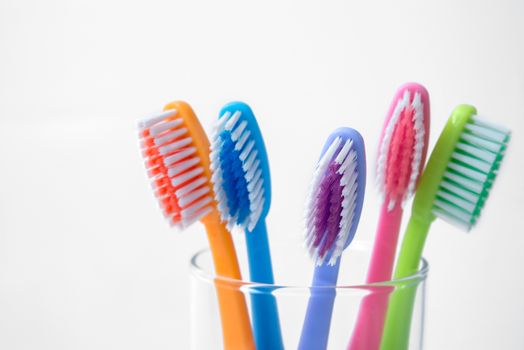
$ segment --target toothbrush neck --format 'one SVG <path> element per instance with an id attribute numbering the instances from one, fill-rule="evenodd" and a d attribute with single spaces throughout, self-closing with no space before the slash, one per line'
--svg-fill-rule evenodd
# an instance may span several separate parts
<path id="1" fill-rule="evenodd" d="M 313 279 L 313 286 L 336 286 L 338 278 L 340 263 L 340 256 L 334 266 L 325 264 L 321 266 L 316 266 L 315 269 Z"/>
<path id="2" fill-rule="evenodd" d="M 400 203 L 396 203 L 394 207 L 389 210 L 387 202 L 385 202 L 381 211 L 372 252 L 372 255 L 366 281 L 368 283 L 373 283 L 386 281 L 390 280 L 392 274 L 400 228 L 403 210 Z"/>
<path id="3" fill-rule="evenodd" d="M 200 220 L 206 226 L 211 225 L 213 226 L 220 225 L 222 222 L 219 212 L 215 209 L 214 209 Z"/>
<path id="4" fill-rule="evenodd" d="M 411 211 L 410 217 L 410 221 L 412 221 L 425 227 L 426 223 L 432 223 L 436 218 L 436 216 L 430 211 L 432 210 L 425 210 L 421 208 L 421 207 L 414 204 Z"/>

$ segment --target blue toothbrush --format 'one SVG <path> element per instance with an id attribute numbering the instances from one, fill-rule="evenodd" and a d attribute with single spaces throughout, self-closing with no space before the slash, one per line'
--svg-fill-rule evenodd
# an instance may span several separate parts
<path id="1" fill-rule="evenodd" d="M 252 111 L 247 104 L 240 102 L 232 102 L 222 108 L 211 139 L 211 159 L 212 181 L 219 211 L 223 220 L 228 223 L 229 229 L 236 224 L 245 231 L 251 282 L 273 284 L 274 280 L 265 220 L 270 207 L 271 191 L 269 165 L 263 139 L 259 127 Z M 259 350 L 275 350 L 284 349 L 282 340 L 276 300 L 266 287 L 259 290 L 254 290 L 251 298 L 252 308 L 252 317 L 256 347 Z"/>
<path id="2" fill-rule="evenodd" d="M 322 151 L 321 156 L 314 174 L 309 195 L 306 206 L 306 246 L 316 263 L 310 295 L 298 350 L 321 350 L 327 348 L 331 320 L 335 298 L 335 287 L 337 283 L 340 264 L 340 258 L 343 251 L 352 241 L 359 221 L 365 192 L 366 174 L 366 165 L 364 141 L 361 136 L 356 130 L 349 128 L 339 128 L 330 135 Z"/>

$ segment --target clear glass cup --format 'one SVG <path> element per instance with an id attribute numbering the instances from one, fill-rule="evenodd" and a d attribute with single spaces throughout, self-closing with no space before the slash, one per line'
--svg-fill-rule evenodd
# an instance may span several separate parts
<path id="1" fill-rule="evenodd" d="M 359 311 L 363 302 L 374 303 L 381 299 L 386 301 L 396 295 L 409 293 L 413 304 L 412 318 L 401 322 L 411 322 L 407 339 L 406 350 L 423 350 L 425 287 L 429 265 L 426 260 L 422 259 L 419 271 L 413 275 L 402 279 L 372 284 L 364 284 L 371 253 L 371 244 L 364 242 L 354 242 L 343 252 L 337 286 L 310 287 L 315 264 L 305 254 L 303 248 L 296 244 L 279 245 L 272 247 L 272 255 L 275 285 L 250 283 L 247 279 L 249 275 L 245 250 L 239 248 L 243 244 L 236 244 L 238 257 L 244 280 L 240 281 L 221 278 L 214 275 L 211 255 L 207 248 L 198 252 L 192 257 L 190 264 L 191 278 L 191 349 L 223 349 L 220 315 L 217 298 L 217 288 L 225 288 L 234 293 L 243 293 L 249 311 L 250 300 L 254 296 L 273 296 L 277 302 L 282 336 L 285 349 L 297 349 L 300 339 L 308 302 L 313 295 L 334 293 L 335 297 L 330 327 L 327 349 L 347 349 L 359 317 Z M 363 345 L 351 349 L 367 349 Z M 361 344 L 367 343 L 365 338 Z"/>

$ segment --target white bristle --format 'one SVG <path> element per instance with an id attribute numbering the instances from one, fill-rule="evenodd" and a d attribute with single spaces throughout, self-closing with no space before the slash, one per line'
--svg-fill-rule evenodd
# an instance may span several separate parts
<path id="1" fill-rule="evenodd" d="M 242 134 L 242 133 L 247 126 L 247 121 L 242 121 L 239 126 L 235 128 L 236 129 L 231 132 L 231 139 L 235 142 L 237 141 Z"/>
<path id="2" fill-rule="evenodd" d="M 246 130 L 241 136 L 235 145 L 235 150 L 239 151 L 240 150 L 241 150 L 246 142 L 249 138 L 250 134 L 251 134 L 249 130 Z"/>
<path id="3" fill-rule="evenodd" d="M 192 139 L 191 137 L 187 137 L 178 141 L 173 142 L 158 148 L 160 154 L 162 155 L 166 155 L 177 151 L 184 147 L 188 146 L 192 144 Z"/>
<path id="4" fill-rule="evenodd" d="M 209 158 L 211 159 L 211 164 L 210 168 L 212 172 L 211 179 L 212 182 L 215 183 L 222 182 L 222 171 L 219 165 L 213 162 L 213 158 Z"/>
<path id="5" fill-rule="evenodd" d="M 343 162 L 337 172 L 340 174 L 343 174 L 346 170 L 350 172 L 354 171 L 356 164 L 355 159 L 356 161 L 356 152 L 352 152 Z"/>
<path id="6" fill-rule="evenodd" d="M 188 227 L 195 222 L 199 220 L 206 215 L 212 211 L 212 207 L 208 206 L 206 206 L 194 213 L 188 218 L 183 218 L 182 221 L 182 226 L 183 228 Z"/>
<path id="7" fill-rule="evenodd" d="M 471 180 L 470 178 L 463 175 L 460 175 L 456 173 L 448 171 L 447 170 L 444 174 L 444 179 L 449 179 L 456 183 L 477 194 L 481 194 L 483 186 L 481 182 Z"/>
<path id="8" fill-rule="evenodd" d="M 344 144 L 342 148 L 339 152 L 336 158 L 335 157 L 335 162 L 338 164 L 343 164 L 341 163 L 345 162 L 346 157 L 350 150 L 352 145 L 352 140 L 347 140 Z"/>
<path id="9" fill-rule="evenodd" d="M 250 208 L 254 213 L 255 209 L 259 207 L 260 203 L 261 200 L 264 195 L 263 182 L 264 184 L 263 179 L 260 179 L 258 183 L 254 186 L 253 191 L 248 193 L 249 200 L 250 202 Z"/>
<path id="10" fill-rule="evenodd" d="M 210 157 L 210 167 L 212 172 L 211 181 L 213 185 L 213 189 L 215 194 L 215 199 L 217 203 L 217 208 L 219 211 L 222 221 L 226 221 L 228 217 L 227 214 L 227 200 L 226 195 L 223 190 L 223 178 L 220 163 L 220 149 L 223 143 L 220 137 L 220 135 L 231 113 L 226 112 L 217 122 L 213 131 L 212 137 Z"/>
<path id="11" fill-rule="evenodd" d="M 460 138 L 462 142 L 460 143 L 465 143 L 487 151 L 496 153 L 500 152 L 501 148 L 503 144 L 495 142 L 474 136 L 468 133 L 462 133 Z"/>
<path id="12" fill-rule="evenodd" d="M 509 139 L 510 133 L 508 129 L 494 124 L 476 116 L 472 116 L 465 125 L 459 140 L 449 161 L 434 202 L 432 211 L 438 217 L 458 227 L 467 231 L 476 223 L 493 182 L 506 145 Z"/>
<path id="13" fill-rule="evenodd" d="M 152 137 L 155 137 L 168 130 L 177 128 L 179 126 L 183 123 L 183 120 L 179 118 L 171 121 L 164 121 L 166 122 L 159 123 L 150 127 L 150 133 Z"/>
<path id="14" fill-rule="evenodd" d="M 243 162 L 242 167 L 244 171 L 244 172 L 248 172 L 251 169 L 253 169 L 253 165 L 255 161 L 258 154 L 258 151 L 255 150 L 254 152 L 250 153 L 249 157 L 244 161 Z"/>
<path id="15" fill-rule="evenodd" d="M 218 202 L 222 203 L 222 201 L 225 197 L 225 194 L 223 190 L 221 189 L 217 189 L 215 193 L 215 197 L 217 201 Z"/>
<path id="16" fill-rule="evenodd" d="M 149 163 L 146 161 L 145 163 L 147 172 L 149 177 L 153 178 L 156 177 L 154 174 L 158 169 L 159 166 L 150 166 L 146 163 Z"/>
<path id="17" fill-rule="evenodd" d="M 248 230 L 251 231 L 255 228 L 256 224 L 257 224 L 262 212 L 263 208 L 263 204 L 262 201 L 259 205 L 259 207 L 249 220 L 247 227 Z"/>
<path id="18" fill-rule="evenodd" d="M 466 231 L 469 231 L 472 225 L 469 222 L 459 218 L 453 215 L 453 209 L 451 212 L 449 211 L 444 210 L 438 207 L 433 207 L 433 213 L 440 218 L 449 223 L 457 227 Z"/>
<path id="19" fill-rule="evenodd" d="M 230 113 L 226 112 L 222 117 L 218 119 L 218 120 L 213 127 L 211 137 L 211 143 L 215 142 L 221 137 L 219 137 L 222 130 L 223 132 L 225 125 L 225 124 L 228 120 Z"/>
<path id="20" fill-rule="evenodd" d="M 250 200 L 252 201 L 262 192 L 263 180 L 264 179 L 260 179 L 256 184 L 253 189 L 254 190 L 250 191 L 249 196 Z"/>
<path id="21" fill-rule="evenodd" d="M 412 104 L 413 110 L 414 108 L 413 122 L 415 134 L 415 141 L 411 166 L 411 172 L 408 187 L 403 199 L 403 204 L 413 195 L 419 175 L 423 154 L 425 135 L 426 131 L 424 128 L 424 120 L 425 116 L 423 111 L 424 107 L 420 93 L 415 93 Z"/>
<path id="22" fill-rule="evenodd" d="M 181 160 L 195 153 L 197 148 L 193 147 L 189 147 L 177 152 L 170 156 L 164 158 L 164 163 L 167 167 L 168 166 Z"/>
<path id="23" fill-rule="evenodd" d="M 195 214 L 198 210 L 204 207 L 208 204 L 212 202 L 212 198 L 211 196 L 207 196 L 193 203 L 189 206 L 181 210 L 181 213 L 183 216 L 190 217 Z"/>
<path id="24" fill-rule="evenodd" d="M 466 124 L 465 129 L 478 136 L 494 142 L 502 143 L 506 137 L 506 135 L 499 132 L 491 129 L 485 126 L 474 124 Z"/>
<path id="25" fill-rule="evenodd" d="M 489 172 L 491 168 L 491 164 L 484 161 L 482 161 L 474 157 L 466 155 L 461 153 L 455 152 L 453 152 L 451 156 L 454 159 L 462 163 L 464 163 L 474 167 L 475 168 L 486 174 L 489 173 Z"/>
<path id="26" fill-rule="evenodd" d="M 215 141 L 211 146 L 210 154 L 209 155 L 211 163 L 210 165 L 210 169 L 214 171 L 215 170 L 220 168 L 220 163 L 219 165 L 218 160 L 220 155 L 218 150 L 213 147 L 217 144 L 221 144 L 221 142 L 219 141 Z"/>
<path id="27" fill-rule="evenodd" d="M 193 202 L 197 199 L 210 192 L 210 188 L 207 186 L 205 186 L 200 188 L 181 197 L 179 201 L 179 205 L 182 207 L 186 207 L 189 204 Z"/>
<path id="28" fill-rule="evenodd" d="M 173 177 L 196 165 L 199 164 L 200 160 L 199 158 L 195 157 L 184 161 L 180 162 L 175 165 L 170 166 L 168 170 L 168 175 L 169 177 Z"/>
<path id="29" fill-rule="evenodd" d="M 207 181 L 204 176 L 200 176 L 190 183 L 181 188 L 175 191 L 176 195 L 176 196 L 180 198 L 189 193 L 195 189 L 205 184 Z"/>
<path id="30" fill-rule="evenodd" d="M 222 116 L 215 124 L 215 125 L 218 129 L 222 129 L 229 120 L 230 120 L 231 114 L 229 111 L 226 111 Z"/>
<path id="31" fill-rule="evenodd" d="M 343 193 L 350 193 L 350 191 L 356 183 L 357 179 L 356 164 L 351 164 L 348 168 L 343 174 L 344 175 L 341 180 L 341 185 L 343 185 L 344 186 Z M 354 157 L 352 162 L 356 162 L 356 157 Z"/>
<path id="32" fill-rule="evenodd" d="M 251 212 L 255 212 L 260 208 L 263 203 L 263 194 L 264 193 L 260 192 L 255 196 L 251 198 L 252 202 L 250 205 L 250 208 Z"/>
<path id="33" fill-rule="evenodd" d="M 225 124 L 225 129 L 228 130 L 232 130 L 236 123 L 239 119 L 241 115 L 242 114 L 238 111 L 236 111 L 227 121 Z"/>
<path id="34" fill-rule="evenodd" d="M 501 125 L 496 124 L 489 121 L 485 118 L 477 115 L 471 116 L 471 121 L 475 124 L 499 133 L 505 137 L 510 134 L 510 130 L 507 128 Z"/>
<path id="35" fill-rule="evenodd" d="M 150 185 L 152 189 L 152 190 L 156 192 L 161 190 L 165 188 L 166 186 L 167 185 L 158 186 L 155 181 L 151 181 L 150 184 Z"/>
<path id="36" fill-rule="evenodd" d="M 455 204 L 460 208 L 465 211 L 471 214 L 473 214 L 473 212 L 475 208 L 475 203 L 470 202 L 464 199 L 457 195 L 455 195 L 446 191 L 439 190 L 437 193 L 437 198 L 441 198 Z"/>
<path id="37" fill-rule="evenodd" d="M 227 217 L 225 213 L 227 213 L 227 203 L 225 199 L 225 198 L 220 202 L 219 203 L 219 198 L 221 198 L 222 197 L 217 197 L 218 206 L 217 206 L 221 214 L 221 217 L 222 221 L 226 221 L 228 217 Z M 222 191 L 223 196 L 225 197 L 225 195 Z M 223 213 L 225 214 L 222 214 Z"/>
<path id="38" fill-rule="evenodd" d="M 471 218 L 471 214 L 464 211 L 462 208 L 455 205 L 449 203 L 437 198 L 434 202 L 434 207 L 439 208 L 444 212 L 453 213 L 454 217 L 461 220 L 466 223 L 469 222 L 470 218 Z"/>
<path id="39" fill-rule="evenodd" d="M 481 117 L 477 115 L 473 115 L 472 117 L 471 115 L 471 121 L 477 125 L 490 129 L 503 135 L 506 137 L 510 134 L 511 134 L 511 130 L 501 125 L 496 124 L 489 121 L 483 117 Z"/>
<path id="40" fill-rule="evenodd" d="M 478 193 L 474 193 L 471 191 L 466 190 L 468 189 L 464 189 L 451 182 L 445 179 L 440 183 L 440 188 L 447 190 L 452 193 L 456 194 L 460 197 L 472 203 L 476 203 L 478 201 L 479 197 L 478 198 Z"/>
<path id="41" fill-rule="evenodd" d="M 226 225 L 229 231 L 232 231 L 235 226 L 236 221 L 237 223 L 238 217 L 238 213 L 237 213 L 228 220 L 226 221 Z M 244 227 L 243 223 L 241 226 Z"/>
<path id="42" fill-rule="evenodd" d="M 201 167 L 199 167 L 195 169 L 180 175 L 173 178 L 172 179 L 172 185 L 176 187 L 188 181 L 189 180 L 194 178 L 199 175 L 203 173 L 204 169 Z"/>
<path id="43" fill-rule="evenodd" d="M 245 161 L 247 157 L 248 156 L 255 145 L 255 141 L 250 141 L 248 145 L 245 148 L 240 154 L 239 156 L 240 160 Z"/>
<path id="44" fill-rule="evenodd" d="M 252 192 L 255 185 L 259 180 L 262 175 L 262 173 L 261 169 L 257 169 L 253 177 L 248 181 L 250 181 L 247 186 L 248 191 L 251 192 Z"/>
<path id="45" fill-rule="evenodd" d="M 152 126 L 161 122 L 165 120 L 166 118 L 175 116 L 177 112 L 175 109 L 171 109 L 173 110 L 168 110 L 158 113 L 155 114 L 149 117 L 145 118 L 138 123 L 139 128 L 142 129 L 150 128 Z"/>
<path id="46" fill-rule="evenodd" d="M 465 176 L 474 180 L 481 183 L 485 182 L 487 178 L 487 175 L 477 170 L 474 170 L 470 168 L 454 162 L 450 162 L 448 165 L 448 168 L 454 170 L 459 173 L 465 175 Z"/>
<path id="47" fill-rule="evenodd" d="M 189 131 L 185 128 L 182 128 L 175 130 L 159 137 L 155 137 L 155 144 L 158 146 L 164 145 L 165 143 L 170 142 L 175 140 L 181 136 L 186 134 Z"/>
<path id="48" fill-rule="evenodd" d="M 245 178 L 248 183 L 252 182 L 255 174 L 260 168 L 259 169 L 260 160 L 257 159 L 251 167 L 245 174 Z"/>
<path id="49" fill-rule="evenodd" d="M 351 159 L 351 162 L 344 171 L 341 178 L 340 183 L 342 187 L 342 192 L 343 198 L 342 205 L 341 220 L 339 225 L 340 229 L 336 239 L 334 248 L 328 263 L 330 265 L 334 265 L 339 257 L 340 257 L 343 251 L 352 226 L 353 225 L 354 211 L 356 207 L 357 191 L 357 179 L 358 175 L 356 171 L 356 165 L 357 157 L 356 152 L 352 149 L 347 158 Z"/>
<path id="50" fill-rule="evenodd" d="M 488 163 L 492 163 L 495 161 L 496 157 L 496 153 L 492 153 L 495 152 L 499 152 L 501 148 L 494 150 L 496 151 L 490 151 L 482 149 L 483 148 L 476 147 L 465 142 L 459 141 L 457 143 L 455 148 L 463 151 L 470 154 L 475 157 L 483 161 Z"/>

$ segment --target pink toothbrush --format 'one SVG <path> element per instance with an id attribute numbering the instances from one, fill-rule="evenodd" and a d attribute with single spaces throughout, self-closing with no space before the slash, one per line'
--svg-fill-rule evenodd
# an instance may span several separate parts
<path id="1" fill-rule="evenodd" d="M 377 176 L 376 180 L 383 201 L 374 245 L 366 281 L 367 284 L 389 281 L 391 278 L 404 204 L 414 193 L 419 176 L 424 166 L 428 143 L 430 114 L 428 93 L 424 87 L 415 83 L 407 83 L 399 88 L 391 105 L 384 124 L 380 141 L 376 168 Z M 360 308 L 355 328 L 348 346 L 348 350 L 379 350 L 389 295 L 392 289 L 378 286 L 371 290 L 371 294 L 364 299 Z"/>

